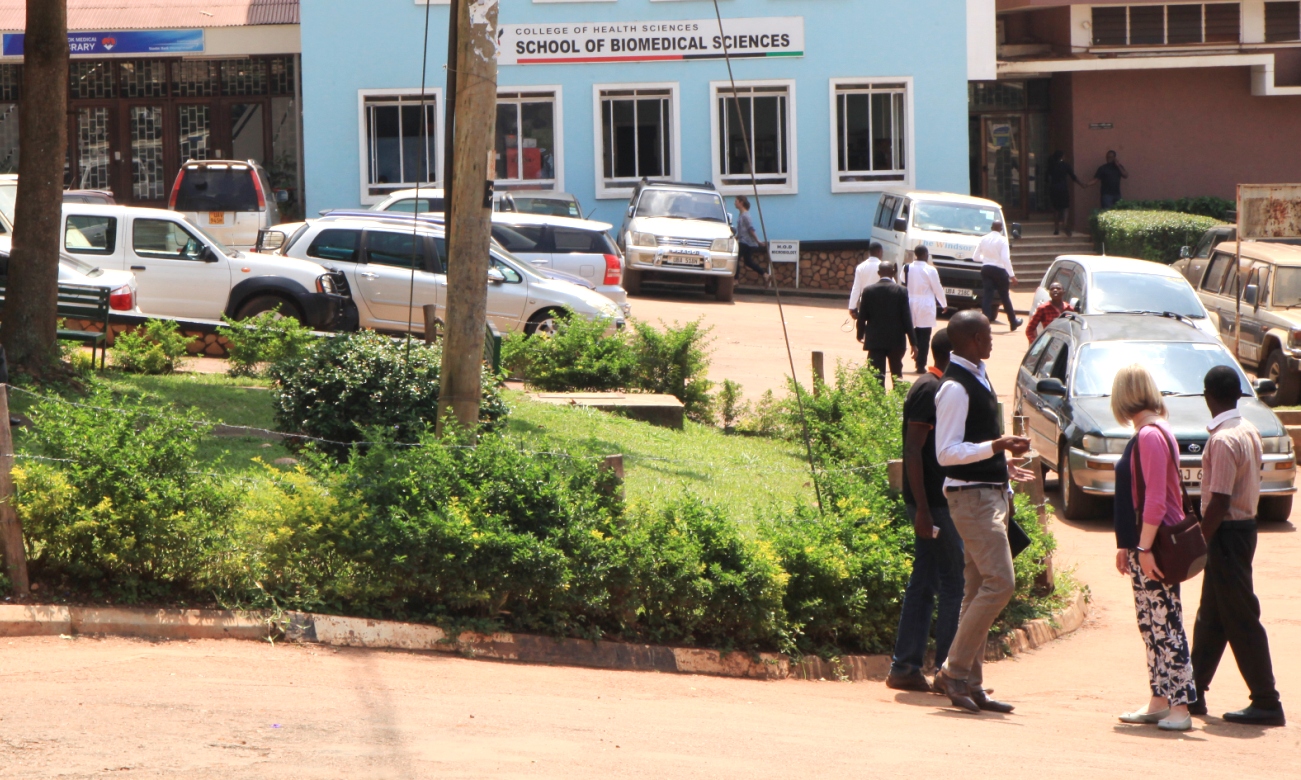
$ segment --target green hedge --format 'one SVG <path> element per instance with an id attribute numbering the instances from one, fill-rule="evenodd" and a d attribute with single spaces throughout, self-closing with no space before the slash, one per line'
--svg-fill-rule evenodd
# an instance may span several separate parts
<path id="1" fill-rule="evenodd" d="M 1112 208 L 1118 210 L 1143 211 L 1170 211 L 1209 217 L 1225 223 L 1230 212 L 1236 210 L 1236 204 L 1232 201 L 1213 196 L 1184 197 L 1173 200 L 1120 200 Z"/>
<path id="2" fill-rule="evenodd" d="M 1166 211 L 1136 211 L 1112 210 L 1093 214 L 1090 225 L 1096 249 L 1108 255 L 1139 258 L 1171 264 L 1178 259 L 1182 246 L 1195 246 L 1208 229 L 1217 225 L 1220 221 L 1209 217 Z"/>

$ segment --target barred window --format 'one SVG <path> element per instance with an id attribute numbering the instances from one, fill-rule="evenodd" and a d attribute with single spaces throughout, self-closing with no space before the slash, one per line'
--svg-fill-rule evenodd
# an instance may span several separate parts
<path id="1" fill-rule="evenodd" d="M 908 117 L 908 84 L 898 82 L 855 82 L 836 82 L 833 119 L 836 133 L 835 184 L 851 186 L 844 189 L 878 188 L 881 183 L 902 182 L 909 180 L 908 155 L 911 145 Z"/>
<path id="2" fill-rule="evenodd" d="M 1239 42 L 1241 33 L 1241 16 L 1240 3 L 1192 3 L 1188 4 L 1161 5 L 1099 6 L 1092 9 L 1092 41 L 1094 46 L 1150 46 Z M 1295 7 L 1298 3 L 1279 3 L 1275 5 L 1291 5 Z"/>
<path id="3" fill-rule="evenodd" d="M 794 184 L 793 173 L 791 84 L 766 84 L 737 86 L 734 91 L 730 84 L 714 84 L 714 119 L 716 139 L 715 179 L 722 189 L 735 188 L 742 190 L 752 187 L 751 173 L 760 188 L 772 191 L 790 191 Z"/>

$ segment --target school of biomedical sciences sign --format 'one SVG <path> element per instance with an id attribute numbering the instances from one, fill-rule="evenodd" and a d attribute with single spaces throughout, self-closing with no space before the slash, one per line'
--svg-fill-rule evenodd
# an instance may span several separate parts
<path id="1" fill-rule="evenodd" d="M 187 30 L 158 30 L 103 32 L 69 32 L 67 35 L 71 56 L 102 56 L 106 55 L 204 53 L 204 35 L 201 29 Z M 24 34 L 3 34 L 3 56 L 22 56 L 24 52 Z"/>
<path id="2" fill-rule="evenodd" d="M 498 61 L 505 65 L 608 63 L 723 59 L 725 50 L 734 58 L 779 57 L 798 57 L 804 54 L 804 21 L 802 17 L 724 18 L 720 30 L 718 19 L 614 23 L 559 23 L 501 24 L 498 33 Z"/>

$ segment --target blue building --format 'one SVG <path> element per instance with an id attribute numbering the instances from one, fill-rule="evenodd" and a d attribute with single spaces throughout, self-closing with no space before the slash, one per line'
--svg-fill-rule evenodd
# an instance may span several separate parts
<path id="1" fill-rule="evenodd" d="M 721 34 L 711 0 L 501 0 L 496 153 L 497 189 L 550 188 L 574 193 L 593 218 L 618 224 L 632 186 L 640 176 L 714 182 L 724 193 L 750 194 L 750 166 L 758 173 L 770 238 L 839 245 L 866 238 L 879 192 L 889 186 L 965 192 L 969 190 L 968 91 L 969 65 L 968 32 L 993 33 L 967 21 L 973 10 L 992 25 L 994 0 L 721 0 L 723 29 L 732 50 L 736 103 L 721 50 Z M 446 0 L 340 0 L 302 0 L 301 29 L 307 210 L 374 204 L 393 190 L 441 180 L 448 11 Z M 427 9 L 430 17 L 425 107 L 421 110 L 422 39 Z M 431 154 L 421 156 L 422 123 L 428 123 Z M 740 123 L 753 137 L 753 160 L 747 159 Z"/>

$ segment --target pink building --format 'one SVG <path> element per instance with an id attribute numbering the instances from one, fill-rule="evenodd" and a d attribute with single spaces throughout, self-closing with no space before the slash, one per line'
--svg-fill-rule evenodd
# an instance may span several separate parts
<path id="1" fill-rule="evenodd" d="M 1009 212 L 1023 218 L 1049 210 L 1046 176 L 1048 157 L 1060 148 L 1086 183 L 1111 149 L 1131 174 L 1121 187 L 1125 198 L 1148 199 L 1211 195 L 1232 199 L 1240 182 L 1301 182 L 1301 3 L 1248 0 L 1237 2 L 1142 4 L 1119 2 L 1070 3 L 1059 0 L 997 0 L 997 80 L 970 82 L 970 128 L 972 192 L 1001 201 Z M 1074 190 L 1074 220 L 1080 228 L 1099 203 L 1099 189 Z"/>

